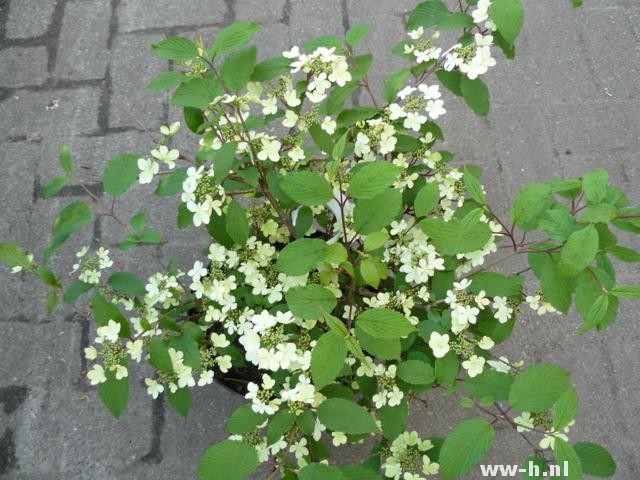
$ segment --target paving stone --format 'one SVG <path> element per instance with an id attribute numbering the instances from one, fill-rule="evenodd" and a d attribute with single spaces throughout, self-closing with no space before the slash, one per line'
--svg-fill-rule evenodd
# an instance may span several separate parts
<path id="1" fill-rule="evenodd" d="M 300 45 L 317 36 L 330 35 L 344 36 L 344 30 L 341 0 L 325 0 L 321 3 L 313 0 L 296 0 L 291 3 L 290 21 L 289 26 L 293 43 Z"/>
<path id="2" fill-rule="evenodd" d="M 140 128 L 140 125 L 155 132 L 163 121 L 165 113 L 165 105 L 169 97 L 168 91 L 161 92 L 146 90 L 146 85 L 158 74 L 168 70 L 168 62 L 157 57 L 152 53 L 151 45 L 162 40 L 163 35 L 118 35 L 114 41 L 111 64 L 112 91 L 109 108 L 109 127 L 133 127 Z"/>
<path id="3" fill-rule="evenodd" d="M 584 21 L 579 24 L 585 46 L 586 53 L 589 58 L 600 91 L 607 95 L 617 99 L 631 98 L 636 100 L 639 96 L 640 84 L 640 42 L 638 37 L 632 29 L 632 23 L 626 11 L 619 9 L 609 9 L 601 11 L 585 11 Z M 622 45 L 624 50 L 624 68 L 621 68 L 619 49 Z M 615 32 L 596 37 L 592 33 L 594 29 L 603 32 Z"/>
<path id="4" fill-rule="evenodd" d="M 5 29 L 5 34 L 7 38 L 16 39 L 21 39 L 41 36 L 47 32 L 51 24 L 53 14 L 58 3 L 58 0 L 12 0 L 9 4 L 9 12 Z"/>
<path id="5" fill-rule="evenodd" d="M 91 133 L 98 129 L 98 117 L 101 91 L 99 87 L 83 87 L 72 89 L 41 90 L 36 92 L 19 90 L 4 99 L 0 104 L 0 141 L 8 138 L 17 139 L 23 139 L 27 136 L 60 145 L 69 139 L 69 137 L 80 132 Z"/>
<path id="6" fill-rule="evenodd" d="M 8 87 L 12 88 L 43 84 L 48 77 L 47 66 L 48 53 L 46 47 L 13 47 L 0 50 L 0 64 L 2 64 L 2 69 L 0 72 L 0 87 Z"/>
<path id="7" fill-rule="evenodd" d="M 236 21 L 252 21 L 260 23 L 271 23 L 280 22 L 285 14 L 287 0 L 270 0 L 267 6 L 262 0 L 235 0 L 231 4 L 234 11 Z"/>
<path id="8" fill-rule="evenodd" d="M 224 0 L 193 0 L 186 3 L 182 3 L 169 0 L 122 0 L 119 5 L 118 11 L 119 27 L 119 32 L 129 32 L 147 29 L 171 28 L 183 26 L 191 26 L 217 24 L 226 20 L 227 10 Z"/>
<path id="9" fill-rule="evenodd" d="M 62 79 L 96 79 L 104 77 L 108 60 L 109 53 L 107 49 L 111 11 L 111 3 L 100 0 L 76 0 L 67 3 L 65 7 L 65 14 L 60 35 L 57 52 L 55 76 Z"/>

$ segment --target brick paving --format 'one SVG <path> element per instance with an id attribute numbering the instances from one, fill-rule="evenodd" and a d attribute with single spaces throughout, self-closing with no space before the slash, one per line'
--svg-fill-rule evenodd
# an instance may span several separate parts
<path id="1" fill-rule="evenodd" d="M 152 130 L 181 116 L 167 104 L 168 96 L 144 90 L 152 76 L 172 66 L 152 56 L 149 45 L 168 35 L 203 33 L 210 35 L 233 20 L 255 20 L 265 24 L 256 39 L 263 57 L 272 56 L 294 44 L 319 34 L 341 34 L 352 25 L 365 22 L 374 24 L 370 47 L 376 58 L 372 80 L 379 93 L 385 74 L 400 64 L 388 51 L 402 37 L 404 20 L 416 1 L 329 0 L 0 0 L 0 205 L 0 237 L 40 252 L 56 214 L 71 199 L 84 197 L 78 186 L 65 187 L 54 200 L 42 201 L 39 187 L 58 173 L 57 152 L 61 143 L 69 143 L 76 163 L 89 170 L 102 167 L 117 152 L 147 152 L 153 145 L 141 125 Z M 448 114 L 442 121 L 448 146 L 463 161 L 483 165 L 492 200 L 507 203 L 525 183 L 546 180 L 555 173 L 569 177 L 601 164 L 611 170 L 614 180 L 638 203 L 640 128 L 640 9 L 636 0 L 590 1 L 581 10 L 571 11 L 566 0 L 525 0 L 527 18 L 516 63 L 503 60 L 488 76 L 492 94 L 492 113 L 485 119 L 478 119 L 458 100 L 447 97 Z M 88 317 L 64 308 L 48 319 L 39 300 L 42 287 L 32 280 L 0 277 L 0 478 L 9 480 L 66 479 L 118 480 L 195 478 L 196 461 L 208 445 L 223 438 L 226 417 L 242 400 L 216 384 L 195 393 L 192 415 L 184 421 L 159 399 L 151 401 L 140 384 L 134 386 L 129 408 L 120 421 L 112 420 L 80 373 L 87 367 L 80 353 L 94 333 Z M 554 361 L 572 370 L 581 399 L 581 408 L 573 438 L 597 441 L 609 447 L 619 463 L 617 478 L 628 480 L 640 476 L 638 396 L 640 372 L 637 359 L 640 324 L 637 310 L 625 302 L 616 325 L 605 333 L 576 337 L 579 318 L 524 318 L 504 352 L 527 361 Z M 152 225 L 168 233 L 174 223 L 172 202 L 160 200 L 148 206 L 143 188 L 134 187 L 120 209 L 123 218 L 147 208 Z M 428 434 L 444 435 L 460 416 L 444 407 L 446 399 L 430 396 L 430 408 L 413 411 L 412 425 Z M 119 238 L 112 224 L 102 219 L 71 242 L 52 263 L 59 267 L 69 264 L 74 252 L 83 244 L 105 244 L 114 248 Z M 170 243 L 157 250 L 164 259 L 177 257 L 185 265 L 208 239 L 193 230 L 170 235 Z M 509 441 L 495 448 L 489 461 L 515 464 L 527 454 L 525 448 L 503 431 Z M 620 282 L 638 283 L 636 266 L 621 266 Z M 150 267 L 144 256 L 135 254 L 126 267 L 148 272 Z M 175 143 L 186 152 L 196 148 L 186 132 Z M 102 194 L 101 184 L 91 183 L 92 192 Z M 346 456 L 355 461 L 358 452 L 351 450 Z"/>

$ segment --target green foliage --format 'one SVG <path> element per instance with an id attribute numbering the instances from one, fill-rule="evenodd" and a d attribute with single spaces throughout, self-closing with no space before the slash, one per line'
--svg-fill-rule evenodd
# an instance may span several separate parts
<path id="1" fill-rule="evenodd" d="M 110 160 L 105 169 L 103 177 L 103 183 L 105 191 L 113 197 L 120 197 L 135 183 L 138 178 L 139 172 L 137 162 L 140 156 L 133 154 L 125 154 L 116 156 Z"/>
<path id="2" fill-rule="evenodd" d="M 365 333 L 375 338 L 384 339 L 395 339 L 404 337 L 415 331 L 415 327 L 401 314 L 391 310 L 380 308 L 366 310 L 358 316 L 356 325 Z"/>
<path id="3" fill-rule="evenodd" d="M 511 220 L 523 231 L 531 231 L 537 227 L 539 219 L 550 206 L 552 192 L 550 186 L 545 184 L 531 184 L 524 188 L 518 195 L 514 201 L 512 209 L 510 213 Z"/>
<path id="4" fill-rule="evenodd" d="M 570 377 L 569 373 L 557 366 L 550 364 L 539 364 L 530 367 L 518 374 L 513 382 L 509 395 L 509 403 L 519 410 L 529 412 L 540 412 L 545 410 L 554 404 L 571 386 Z"/>
<path id="5" fill-rule="evenodd" d="M 340 398 L 331 398 L 324 401 L 318 408 L 318 417 L 323 424 L 330 430 L 354 435 L 371 433 L 379 431 L 372 415 L 364 408 L 351 401 Z"/>
<path id="6" fill-rule="evenodd" d="M 27 270 L 30 267 L 31 263 L 26 252 L 19 246 L 13 243 L 0 243 L 0 262 L 10 267 L 20 267 Z"/>
<path id="7" fill-rule="evenodd" d="M 107 371 L 106 373 L 107 381 L 98 386 L 99 395 L 102 402 L 115 418 L 119 418 L 126 408 L 129 398 L 129 385 L 128 378 L 117 380 L 113 372 Z"/>
<path id="8" fill-rule="evenodd" d="M 259 32 L 262 28 L 259 24 L 252 22 L 237 22 L 219 31 L 213 45 L 213 55 L 223 53 L 240 47 L 247 43 L 255 34 Z"/>
<path id="9" fill-rule="evenodd" d="M 460 90 L 464 99 L 471 109 L 479 116 L 486 116 L 489 112 L 490 105 L 489 98 L 489 91 L 487 87 L 481 79 L 477 78 L 472 80 L 465 75 L 460 78 Z"/>
<path id="10" fill-rule="evenodd" d="M 206 108 L 213 100 L 223 92 L 223 88 L 215 78 L 209 76 L 205 77 L 190 77 L 185 81 L 181 82 L 179 86 L 174 93 L 171 99 L 171 104 L 178 107 L 190 107 L 202 109 Z"/>
<path id="11" fill-rule="evenodd" d="M 370 199 L 362 199 L 357 202 L 354 211 L 354 225 L 357 232 L 366 235 L 378 231 L 391 223 L 402 212 L 402 198 L 401 193 L 397 190 L 392 188 L 388 188 L 381 193 Z"/>
<path id="12" fill-rule="evenodd" d="M 247 443 L 230 440 L 225 440 L 221 442 L 213 445 L 206 450 L 200 461 L 197 472 L 200 480 L 216 480 L 222 478 L 226 480 L 242 480 L 258 468 L 259 462 L 257 453 L 255 448 Z"/>
<path id="13" fill-rule="evenodd" d="M 380 409 L 379 413 L 383 434 L 389 441 L 392 441 L 405 431 L 409 410 L 407 402 L 402 402 L 400 405 L 392 407 L 387 405 Z"/>
<path id="14" fill-rule="evenodd" d="M 468 213 L 464 218 L 453 220 L 446 222 L 443 220 L 428 218 L 421 221 L 420 226 L 425 233 L 429 236 L 439 251 L 446 255 L 453 255 L 475 251 L 484 247 L 491 237 L 491 231 L 488 225 L 480 220 L 483 213 L 479 208 Z"/>
<path id="15" fill-rule="evenodd" d="M 564 466 L 564 462 L 567 462 L 568 471 L 564 478 L 571 480 L 578 480 L 582 479 L 582 467 L 580 458 L 572 446 L 568 443 L 560 438 L 556 438 L 554 444 L 553 452 L 557 464 Z"/>
<path id="16" fill-rule="evenodd" d="M 180 61 L 188 61 L 198 56 L 198 47 L 194 42 L 184 37 L 169 37 L 156 44 L 152 45 L 153 50 L 158 57 L 169 60 Z"/>
<path id="17" fill-rule="evenodd" d="M 440 452 L 439 461 L 441 468 L 441 472 L 445 480 L 458 478 L 471 471 L 476 464 L 482 460 L 492 447 L 495 433 L 493 427 L 483 420 L 479 419 L 472 419 L 461 423 L 453 429 L 447 437 Z"/>
<path id="18" fill-rule="evenodd" d="M 230 417 L 227 423 L 227 430 L 230 434 L 243 435 L 252 431 L 268 419 L 267 415 L 254 412 L 250 404 L 246 403 L 238 407 Z"/>
<path id="19" fill-rule="evenodd" d="M 580 273 L 592 263 L 598 251 L 599 239 L 597 230 L 592 224 L 571 234 L 562 248 L 560 254 L 560 261 L 558 265 L 561 271 L 567 275 L 574 276 Z"/>
<path id="20" fill-rule="evenodd" d="M 333 197 L 333 192 L 331 187 L 328 182 L 316 174 L 311 172 L 306 171 L 304 172 L 297 172 L 291 173 L 281 179 L 280 186 L 285 193 L 292 199 L 302 205 L 310 206 L 327 204 Z"/>
<path id="21" fill-rule="evenodd" d="M 257 50 L 255 46 L 251 46 L 232 53 L 226 58 L 220 69 L 220 74 L 225 85 L 232 93 L 239 93 L 245 86 L 250 79 L 257 59 Z"/>
<path id="22" fill-rule="evenodd" d="M 434 368 L 430 365 L 428 363 L 417 360 L 407 360 L 400 363 L 397 368 L 397 374 L 400 379 L 412 385 L 429 385 L 433 383 L 435 379 L 435 375 Z"/>
<path id="23" fill-rule="evenodd" d="M 524 17 L 524 12 L 521 0 L 494 0 L 490 7 L 490 15 L 497 27 L 498 31 L 505 40 L 511 44 L 513 44 L 518 36 L 523 25 Z"/>
<path id="24" fill-rule="evenodd" d="M 287 304 L 291 311 L 297 316 L 307 319 L 319 319 L 333 310 L 337 303 L 335 296 L 331 291 L 318 285 L 308 285 L 304 287 L 295 287 L 288 290 L 285 294 Z"/>
<path id="25" fill-rule="evenodd" d="M 616 464 L 610 453 L 603 447 L 597 444 L 588 442 L 579 442 L 574 445 L 574 452 L 578 455 L 583 473 L 589 475 L 599 477 L 613 477 L 616 472 Z"/>
<path id="26" fill-rule="evenodd" d="M 312 352 L 311 365 L 311 371 L 314 384 L 319 390 L 330 383 L 333 382 L 343 368 L 347 353 L 347 346 L 343 336 L 331 330 L 321 336 L 318 340 Z"/>
<path id="27" fill-rule="evenodd" d="M 386 162 L 372 162 L 364 165 L 356 172 L 350 180 L 349 185 L 348 192 L 351 197 L 358 199 L 371 199 L 384 192 L 395 180 L 401 171 L 399 167 Z"/>
<path id="28" fill-rule="evenodd" d="M 277 266 L 279 270 L 289 275 L 296 276 L 304 275 L 306 273 L 317 267 L 318 263 L 323 260 L 327 247 L 326 242 L 320 239 L 303 238 L 295 241 L 287 245 L 278 255 Z"/>
<path id="29" fill-rule="evenodd" d="M 74 201 L 62 210 L 54 222 L 52 228 L 52 240 L 47 246 L 44 251 L 44 258 L 46 262 L 52 253 L 61 247 L 72 234 L 86 226 L 93 218 L 93 211 L 87 203 L 82 201 Z"/>
<path id="30" fill-rule="evenodd" d="M 348 30 L 346 34 L 346 40 L 349 45 L 353 47 L 357 45 L 364 40 L 369 33 L 371 29 L 371 25 L 365 24 L 359 24 L 355 25 Z"/>
<path id="31" fill-rule="evenodd" d="M 140 280 L 138 276 L 130 272 L 116 272 L 110 276 L 107 282 L 114 291 L 127 295 L 138 296 L 143 296 L 145 293 L 145 284 Z"/>

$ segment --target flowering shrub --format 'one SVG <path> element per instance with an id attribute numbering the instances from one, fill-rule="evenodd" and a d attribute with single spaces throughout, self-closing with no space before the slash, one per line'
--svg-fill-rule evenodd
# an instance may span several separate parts
<path id="1" fill-rule="evenodd" d="M 153 399 L 162 394 L 184 416 L 191 406 L 191 389 L 211 384 L 217 376 L 238 380 L 248 401 L 228 421 L 229 438 L 206 450 L 197 471 L 202 479 L 242 479 L 266 462 L 272 479 L 421 479 L 440 473 L 445 480 L 466 475 L 492 449 L 495 422 L 506 422 L 534 449 L 529 460 L 544 468 L 552 461 L 569 464 L 570 478 L 614 475 L 615 463 L 604 447 L 591 443 L 568 443 L 579 401 L 569 373 L 554 364 L 526 365 L 492 353 L 495 346 L 508 340 L 518 316 L 528 309 L 539 314 L 567 314 L 573 302 L 584 320 L 582 331 L 604 329 L 615 321 L 619 299 L 640 297 L 640 287 L 617 284 L 611 259 L 637 263 L 640 254 L 619 244 L 611 228 L 640 233 L 640 214 L 600 168 L 581 177 L 526 186 L 515 199 L 508 218 L 500 219 L 487 203 L 479 166 L 454 166 L 452 153 L 437 148 L 443 133 L 434 121 L 447 112 L 442 87 L 462 98 L 478 116 L 489 113 L 489 93 L 481 78 L 496 64 L 496 46 L 511 58 L 524 14 L 519 0 L 467 0 L 453 13 L 439 0 L 426 0 L 409 16 L 409 37 L 393 49 L 410 64 L 390 75 L 384 87 L 384 105 L 378 105 L 367 78 L 372 55 L 353 56 L 353 47 L 367 36 L 368 25 L 353 26 L 345 38 L 321 37 L 257 64 L 255 46 L 245 46 L 261 27 L 251 22 L 238 23 L 221 30 L 210 48 L 182 37 L 168 38 L 153 47 L 157 56 L 174 61 L 181 68 L 155 77 L 149 88 L 159 90 L 176 87 L 171 103 L 184 108 L 186 126 L 200 137 L 198 154 L 191 160 L 170 146 L 181 125 L 162 126 L 159 140 L 148 156 L 120 155 L 109 161 L 102 178 L 106 193 L 116 201 L 135 183 L 156 183 L 155 196 L 179 195 L 178 228 L 205 228 L 213 239 L 207 253 L 186 273 L 169 266 L 142 282 L 133 272 L 114 271 L 113 251 L 82 249 L 73 268 L 78 280 L 63 288 L 62 279 L 46 267 L 49 257 L 97 214 L 115 218 L 129 230 L 119 248 L 124 251 L 166 241 L 139 212 L 127 223 L 117 218 L 111 203 L 74 201 L 59 214 L 40 263 L 13 243 L 0 244 L 0 260 L 14 270 L 34 273 L 51 287 L 46 304 L 53 311 L 61 294 L 68 304 L 87 294 L 98 327 L 95 344 L 84 351 L 92 365 L 86 376 L 115 417 L 125 409 L 129 392 L 129 364 L 147 359 L 156 370 L 143 381 Z M 434 389 L 484 417 L 460 422 L 445 439 L 406 430 L 409 404 Z M 328 448 L 373 439 L 372 454 L 360 465 L 334 466 Z M 43 196 L 51 196 L 74 178 L 71 153 L 63 146 L 59 160 L 65 173 L 43 189 Z M 502 261 L 525 254 L 530 267 L 512 276 L 492 271 Z M 371 106 L 345 107 L 345 102 L 362 87 L 370 96 Z M 456 45 L 441 46 L 439 30 L 463 29 Z M 524 274 L 531 269 L 538 286 L 525 289 Z"/>

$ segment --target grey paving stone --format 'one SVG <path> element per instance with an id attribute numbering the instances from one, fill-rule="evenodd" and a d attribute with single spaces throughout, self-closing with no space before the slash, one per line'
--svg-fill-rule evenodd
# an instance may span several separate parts
<path id="1" fill-rule="evenodd" d="M 12 88 L 36 85 L 42 85 L 46 80 L 48 76 L 47 67 L 48 55 L 46 47 L 12 47 L 0 50 L 0 64 L 2 64 L 2 69 L 0 72 L 0 87 L 8 87 Z"/>
<path id="2" fill-rule="evenodd" d="M 138 128 L 142 125 L 150 130 L 157 131 L 164 118 L 165 105 L 169 97 L 168 91 L 162 92 L 150 91 L 145 87 L 157 74 L 168 70 L 168 62 L 157 57 L 152 53 L 151 45 L 163 39 L 164 35 L 118 35 L 113 44 L 111 64 L 110 68 L 112 81 L 109 109 L 109 127 L 133 127 Z"/>
<path id="3" fill-rule="evenodd" d="M 7 38 L 16 39 L 20 39 L 40 36 L 46 33 L 51 24 L 54 11 L 58 2 L 57 0 L 12 0 L 9 4 L 9 11 L 7 21 L 5 28 L 5 34 Z"/>
<path id="4" fill-rule="evenodd" d="M 231 3 L 237 21 L 252 21 L 260 23 L 273 23 L 281 21 L 285 13 L 286 0 L 271 0 L 266 4 L 260 0 L 236 0 Z"/>
<path id="5" fill-rule="evenodd" d="M 579 24 L 587 55 L 598 83 L 599 90 L 606 95 L 617 99 L 638 98 L 640 87 L 640 42 L 638 36 L 632 29 L 633 23 L 624 9 L 608 9 L 585 11 L 584 21 Z M 593 29 L 604 32 L 618 32 L 614 35 L 606 35 L 602 38 L 592 36 Z M 620 54 L 618 50 L 624 45 L 624 62 L 625 68 L 620 68 Z"/>
<path id="6" fill-rule="evenodd" d="M 66 141 L 70 136 L 81 132 L 90 133 L 98 130 L 98 117 L 101 91 L 99 87 L 83 87 L 72 89 L 40 90 L 36 92 L 18 90 L 0 102 L 0 140 L 11 138 L 24 138 L 28 135 L 32 137 L 39 138 L 44 142 L 52 142 L 58 146 Z"/>
<path id="7" fill-rule="evenodd" d="M 342 7 L 340 0 L 326 0 L 321 3 L 310 0 L 297 0 L 291 3 L 290 21 L 289 25 L 293 43 L 300 45 L 317 36 L 326 35 L 332 35 L 343 36 L 344 34 Z"/>
<path id="8" fill-rule="evenodd" d="M 171 28 L 183 26 L 194 26 L 216 24 L 223 22 L 226 18 L 227 10 L 224 0 L 194 0 L 187 3 L 182 3 L 169 0 L 123 0 L 119 5 L 118 11 L 119 27 L 119 32 L 129 32 L 147 29 Z"/>
<path id="9" fill-rule="evenodd" d="M 96 79 L 104 77 L 108 60 L 109 53 L 107 49 L 111 11 L 111 6 L 109 2 L 98 0 L 91 1 L 83 0 L 76 0 L 65 4 L 65 13 L 57 52 L 55 76 L 62 79 Z"/>

